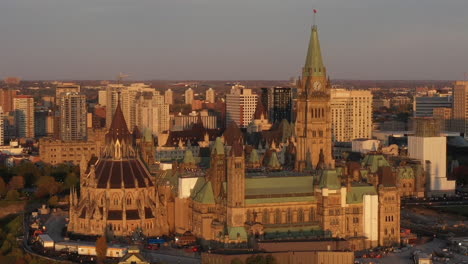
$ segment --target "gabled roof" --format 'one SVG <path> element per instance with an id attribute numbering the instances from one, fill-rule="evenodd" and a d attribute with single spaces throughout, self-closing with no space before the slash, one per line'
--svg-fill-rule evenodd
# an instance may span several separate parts
<path id="1" fill-rule="evenodd" d="M 252 149 L 251 153 L 250 154 L 248 162 L 251 163 L 259 163 L 260 161 L 260 157 L 259 159 L 258 153 L 256 149 Z"/>
<path id="2" fill-rule="evenodd" d="M 347 193 L 346 200 L 347 204 L 358 204 L 363 202 L 363 196 L 366 195 L 375 195 L 378 193 L 373 185 L 354 185 L 349 188 Z"/>
<path id="3" fill-rule="evenodd" d="M 268 167 L 273 169 L 277 169 L 281 168 L 281 165 L 278 159 L 277 155 L 275 151 L 274 150 L 271 154 L 268 164 Z"/>
<path id="4" fill-rule="evenodd" d="M 212 154 L 223 155 L 224 155 L 224 145 L 221 138 L 219 137 L 217 137 L 214 143 L 212 150 Z"/>
<path id="5" fill-rule="evenodd" d="M 119 141 L 128 140 L 129 140 L 131 135 L 129 131 L 122 111 L 120 103 L 120 100 L 119 100 L 116 108 L 114 114 L 108 133 L 106 135 L 106 140 L 107 142 L 119 140 Z"/>
<path id="6" fill-rule="evenodd" d="M 194 159 L 192 151 L 189 149 L 188 148 L 185 152 L 185 153 L 183 161 L 184 164 L 195 164 L 195 159 Z"/>
<path id="7" fill-rule="evenodd" d="M 336 170 L 332 169 L 325 169 L 327 170 L 323 170 L 321 176 L 319 186 L 319 188 L 338 189 L 342 188 L 341 187 L 341 183 L 337 173 Z"/>
<path id="8" fill-rule="evenodd" d="M 210 181 L 206 181 L 203 177 L 198 178 L 198 179 L 192 192 L 192 199 L 197 202 L 204 204 L 215 204 L 215 202 L 213 190 L 212 185 Z"/>
<path id="9" fill-rule="evenodd" d="M 389 163 L 382 154 L 372 153 L 371 154 L 367 154 L 364 158 L 361 163 L 362 166 L 365 167 L 369 168 L 372 173 L 375 173 L 380 167 L 389 166 L 391 165 Z"/>

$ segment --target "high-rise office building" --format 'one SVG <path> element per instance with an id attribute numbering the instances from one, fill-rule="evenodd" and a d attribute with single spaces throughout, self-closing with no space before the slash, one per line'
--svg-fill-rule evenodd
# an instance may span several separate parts
<path id="1" fill-rule="evenodd" d="M 468 81 L 456 81 L 453 91 L 453 102 L 452 121 L 451 125 L 453 131 L 458 131 L 456 132 L 464 133 L 464 138 L 468 138 L 468 96 Z"/>
<path id="2" fill-rule="evenodd" d="M 190 88 L 188 88 L 185 92 L 185 104 L 192 104 L 192 103 L 194 99 L 194 91 Z"/>
<path id="3" fill-rule="evenodd" d="M 285 118 L 288 122 L 292 122 L 292 103 L 293 99 L 292 92 L 292 88 L 286 87 L 272 87 L 270 88 L 262 88 L 262 94 L 261 99 L 262 103 L 268 114 L 268 120 L 272 123 L 280 122 Z"/>
<path id="4" fill-rule="evenodd" d="M 170 88 L 166 90 L 164 95 L 164 99 L 165 103 L 170 105 L 174 104 L 173 93 L 173 92 Z"/>
<path id="5" fill-rule="evenodd" d="M 4 114 L 2 106 L 0 106 L 0 146 L 3 145 L 4 145 L 4 122 L 3 124 L 4 120 Z"/>
<path id="6" fill-rule="evenodd" d="M 206 102 L 210 103 L 214 103 L 215 101 L 215 92 L 212 88 L 208 88 L 210 89 L 207 89 L 206 94 Z"/>
<path id="7" fill-rule="evenodd" d="M 13 110 L 13 99 L 17 94 L 17 90 L 8 89 L 4 88 L 6 89 L 0 89 L 0 105 L 3 109 L 3 113 L 7 113 Z"/>
<path id="8" fill-rule="evenodd" d="M 441 130 L 445 131 L 450 130 L 451 126 L 452 114 L 452 108 L 434 108 L 433 111 L 433 116 L 435 119 L 440 121 L 441 126 Z"/>
<path id="9" fill-rule="evenodd" d="M 29 138 L 35 138 L 35 133 L 34 125 L 35 127 L 34 118 L 34 99 L 30 96 L 22 95 L 18 95 L 13 100 L 13 106 L 15 113 L 16 133 L 18 137 Z"/>
<path id="10" fill-rule="evenodd" d="M 56 102 L 59 102 L 62 94 L 71 93 L 80 93 L 81 89 L 80 85 L 78 85 L 74 83 L 59 83 L 56 88 Z"/>
<path id="11" fill-rule="evenodd" d="M 169 104 L 165 104 L 165 96 L 160 95 L 160 93 L 155 91 L 154 93 L 139 97 L 136 108 L 137 110 L 137 125 L 140 129 L 141 132 L 145 129 L 150 129 L 153 135 L 157 135 L 162 132 L 169 130 L 170 122 L 169 108 Z"/>
<path id="12" fill-rule="evenodd" d="M 331 89 L 331 109 L 332 131 L 333 142 L 349 142 L 355 139 L 366 138 L 371 138 L 372 130 L 372 101 L 373 97 L 371 91 L 361 90 Z"/>
<path id="13" fill-rule="evenodd" d="M 452 96 L 445 96 L 436 95 L 432 96 L 415 96 L 413 103 L 413 117 L 433 117 L 433 110 L 436 108 L 452 108 Z"/>
<path id="14" fill-rule="evenodd" d="M 98 101 L 99 105 L 104 106 L 108 105 L 107 104 L 107 91 L 105 90 L 101 90 L 99 91 L 98 92 Z"/>
<path id="15" fill-rule="evenodd" d="M 235 122 L 239 127 L 244 128 L 248 126 L 252 120 L 256 109 L 257 99 L 257 95 L 253 93 L 251 89 L 247 89 L 241 85 L 236 85 L 231 88 L 230 94 L 226 94 L 226 128 L 231 122 Z"/>
<path id="16" fill-rule="evenodd" d="M 61 95 L 59 103 L 60 111 L 60 136 L 63 141 L 78 141 L 86 139 L 87 127 L 87 117 L 86 96 L 75 92 L 71 92 L 69 93 L 65 93 Z"/>

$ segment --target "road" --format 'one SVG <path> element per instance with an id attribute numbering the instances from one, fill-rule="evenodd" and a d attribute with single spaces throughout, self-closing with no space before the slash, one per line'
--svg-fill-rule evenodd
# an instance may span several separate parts
<path id="1" fill-rule="evenodd" d="M 194 258 L 181 256 L 176 256 L 164 254 L 160 254 L 155 251 L 145 251 L 144 254 L 145 258 L 151 262 L 161 262 L 175 264 L 199 264 L 201 263 L 201 259 Z"/>
<path id="2" fill-rule="evenodd" d="M 383 258 L 379 259 L 356 259 L 362 263 L 371 263 L 390 264 L 394 264 L 398 263 L 405 264 L 413 264 L 412 257 L 412 253 L 416 250 L 420 250 L 425 253 L 431 253 L 435 250 L 440 250 L 446 246 L 446 241 L 438 239 L 434 239 L 434 240 L 428 243 L 416 246 L 413 248 L 404 251 L 400 253 L 390 253 Z M 454 257 L 448 262 L 442 262 L 447 264 L 462 263 L 468 263 L 468 256 L 464 256 L 459 254 L 454 253 Z M 440 262 L 434 261 L 433 264 L 442 263 Z"/>

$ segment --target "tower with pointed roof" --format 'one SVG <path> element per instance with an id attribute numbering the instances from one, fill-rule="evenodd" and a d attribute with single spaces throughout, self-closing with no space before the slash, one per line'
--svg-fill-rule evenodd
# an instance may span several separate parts
<path id="1" fill-rule="evenodd" d="M 302 78 L 297 82 L 298 90 L 298 96 L 296 104 L 297 115 L 295 124 L 297 141 L 297 154 L 295 164 L 295 169 L 299 171 L 307 170 L 307 164 L 311 164 L 315 168 L 320 160 L 320 153 L 323 152 L 324 158 L 324 162 L 326 166 L 333 166 L 332 147 L 331 121 L 330 108 L 330 84 L 322 58 L 317 26 L 313 24 L 306 60 L 302 72 Z"/>
<path id="2" fill-rule="evenodd" d="M 245 157 L 243 147 L 239 141 L 235 141 L 232 145 L 230 152 L 227 158 L 227 227 L 243 227 L 245 222 L 244 205 L 245 207 Z"/>

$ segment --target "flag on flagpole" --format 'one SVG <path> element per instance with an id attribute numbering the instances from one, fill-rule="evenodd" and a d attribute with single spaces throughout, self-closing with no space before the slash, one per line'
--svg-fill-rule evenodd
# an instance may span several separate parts
<path id="1" fill-rule="evenodd" d="M 317 13 L 317 10 L 315 9 L 312 10 L 314 11 L 312 12 Z"/>

